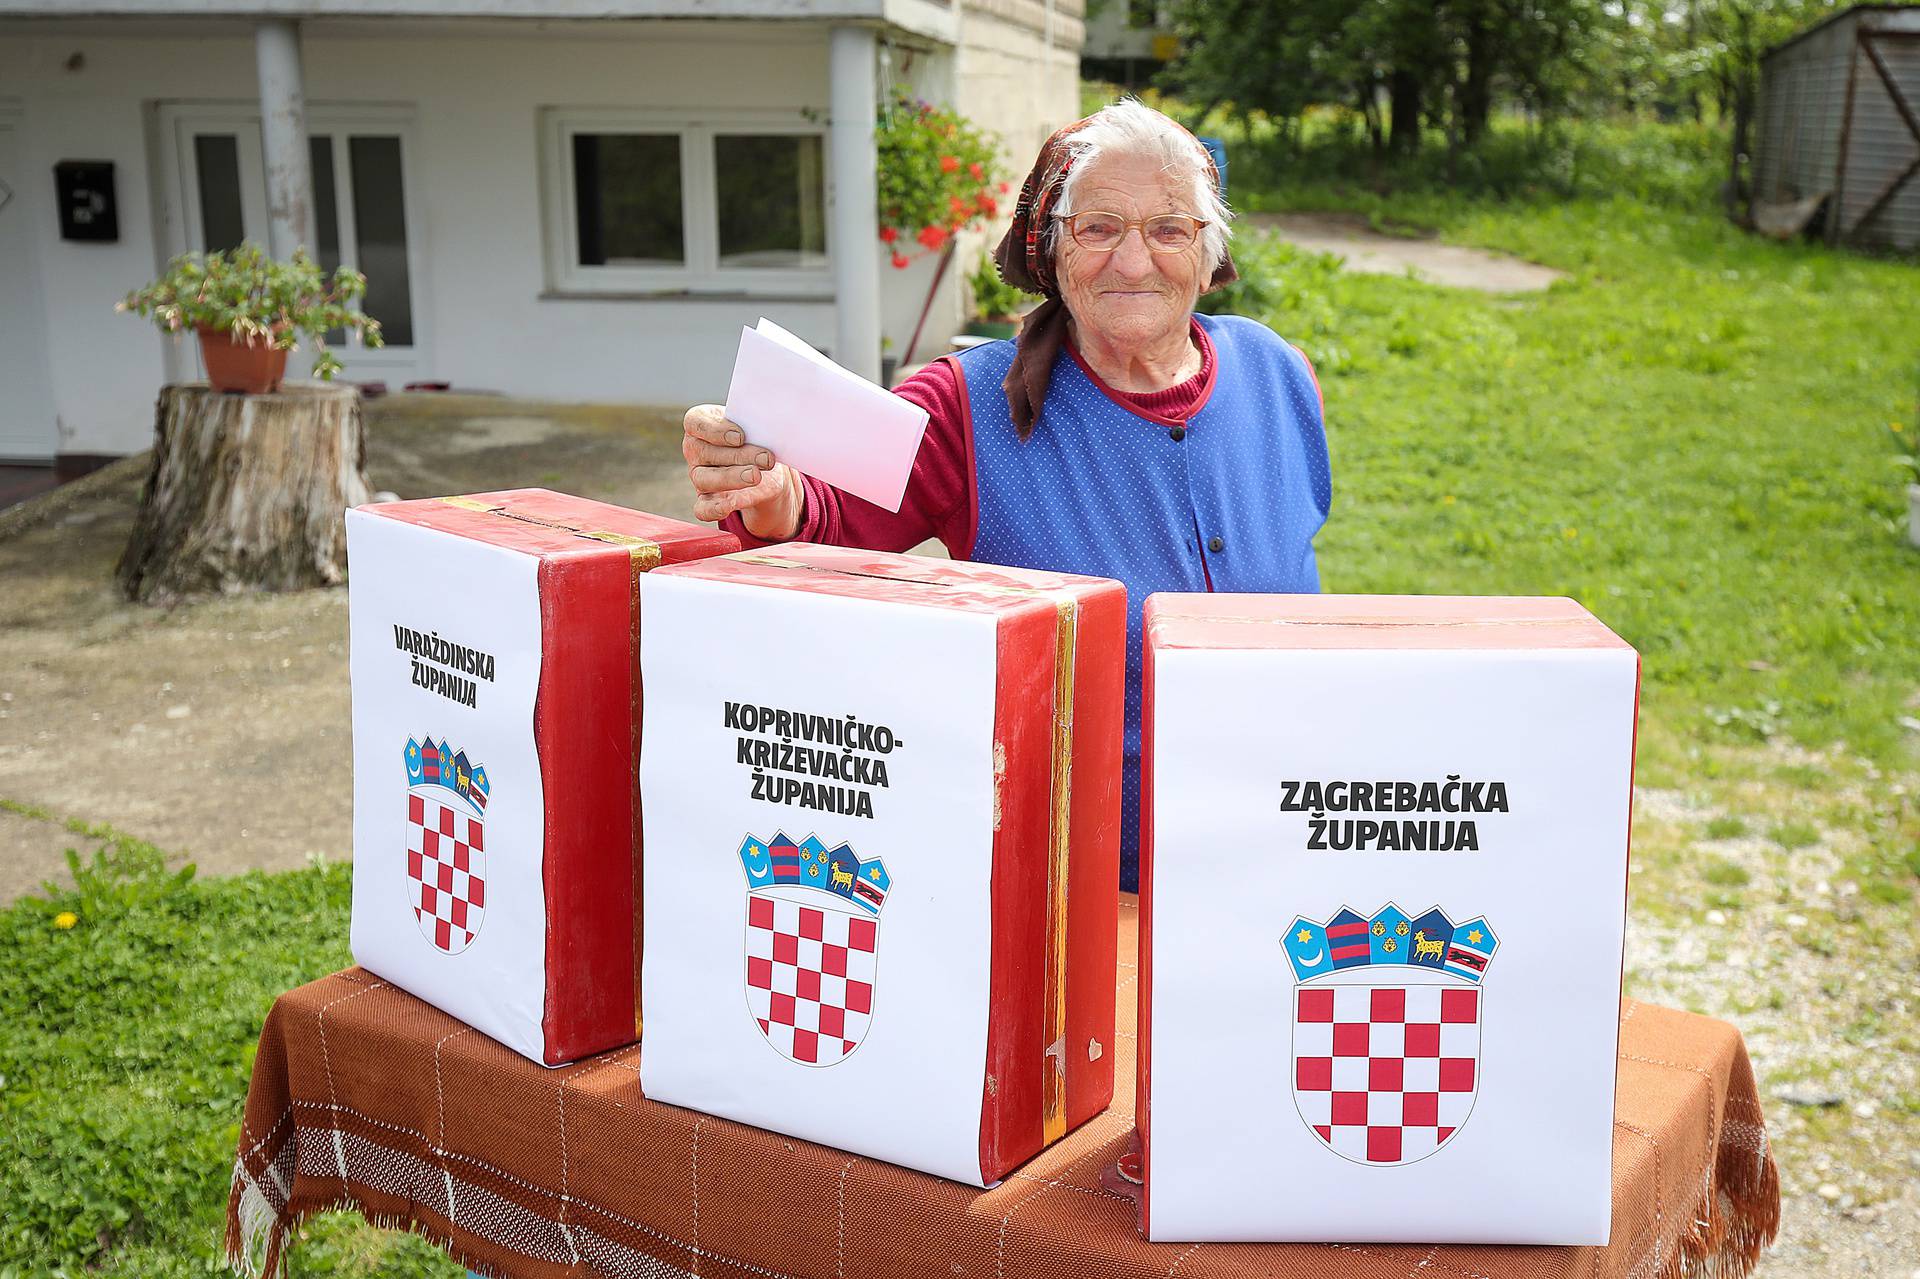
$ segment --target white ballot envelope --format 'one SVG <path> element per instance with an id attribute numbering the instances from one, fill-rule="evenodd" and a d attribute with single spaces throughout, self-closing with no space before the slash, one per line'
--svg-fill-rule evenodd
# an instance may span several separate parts
<path id="1" fill-rule="evenodd" d="M 725 407 L 726 417 L 741 427 L 750 443 L 770 449 L 781 462 L 897 514 L 928 419 L 927 411 L 839 366 L 773 322 L 762 317 L 755 328 L 743 330 Z"/>

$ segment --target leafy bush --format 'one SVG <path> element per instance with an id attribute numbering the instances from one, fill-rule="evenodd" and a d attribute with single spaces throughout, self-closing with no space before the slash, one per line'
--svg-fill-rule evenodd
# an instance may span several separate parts
<path id="1" fill-rule="evenodd" d="M 1297 129 L 1282 131 L 1260 120 L 1211 119 L 1192 123 L 1225 139 L 1229 156 L 1230 198 L 1242 209 L 1297 207 L 1299 194 L 1324 186 L 1347 187 L 1376 195 L 1437 194 L 1508 201 L 1629 198 L 1653 205 L 1703 211 L 1716 207 L 1717 193 L 1727 170 L 1729 141 L 1726 131 L 1707 125 L 1560 121 L 1541 126 L 1513 116 L 1498 118 L 1476 147 L 1451 153 L 1437 133 L 1413 156 L 1376 154 L 1353 112 L 1342 109 L 1315 109 Z"/>
<path id="2" fill-rule="evenodd" d="M 365 294 L 366 277 L 344 264 L 329 279 L 304 249 L 297 249 L 290 261 L 276 261 L 250 242 L 230 251 L 185 254 L 173 259 L 159 279 L 128 294 L 115 308 L 152 319 L 164 333 L 203 330 L 228 333 L 250 346 L 261 341 L 291 351 L 302 334 L 315 343 L 314 375 L 326 381 L 343 366 L 325 342 L 329 331 L 358 330 L 369 347 L 382 346 L 379 323 L 351 306 Z"/>

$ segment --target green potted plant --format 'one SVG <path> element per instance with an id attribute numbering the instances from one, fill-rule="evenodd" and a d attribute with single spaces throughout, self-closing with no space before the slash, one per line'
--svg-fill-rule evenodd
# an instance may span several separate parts
<path id="1" fill-rule="evenodd" d="M 990 254 L 983 254 L 968 280 L 974 301 L 975 316 L 964 330 L 970 335 L 999 339 L 1009 339 L 1015 336 L 1023 309 L 1034 300 L 1032 296 L 1003 280 Z"/>
<path id="2" fill-rule="evenodd" d="M 365 276 L 344 265 L 328 276 L 304 249 L 297 249 L 289 262 L 273 259 L 257 246 L 249 242 L 229 251 L 184 254 L 172 260 L 158 279 L 128 294 L 115 308 L 152 319 L 163 332 L 177 334 L 192 330 L 198 334 L 210 384 L 217 392 L 259 394 L 279 389 L 288 354 L 305 335 L 316 349 L 312 375 L 326 381 L 343 367 L 325 337 L 332 331 L 358 331 L 369 348 L 382 345 L 380 325 L 351 305 L 365 295 Z"/>

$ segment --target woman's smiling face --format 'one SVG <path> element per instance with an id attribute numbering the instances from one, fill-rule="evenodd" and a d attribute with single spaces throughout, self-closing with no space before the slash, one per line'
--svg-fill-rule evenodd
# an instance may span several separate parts
<path id="1" fill-rule="evenodd" d="M 1206 273 L 1202 236 L 1180 252 L 1165 253 L 1150 251 L 1139 228 L 1129 228 L 1119 247 L 1102 253 L 1079 246 L 1064 223 L 1059 228 L 1056 271 L 1064 301 L 1077 327 L 1097 340 L 1120 348 L 1149 347 L 1186 331 Z M 1073 212 L 1105 211 L 1130 221 L 1166 214 L 1204 215 L 1193 207 L 1192 182 L 1175 179 L 1149 158 L 1105 155 L 1073 185 Z"/>

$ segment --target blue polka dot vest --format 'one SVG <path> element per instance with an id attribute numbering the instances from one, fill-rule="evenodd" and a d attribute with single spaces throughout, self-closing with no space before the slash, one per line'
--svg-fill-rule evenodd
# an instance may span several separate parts
<path id="1" fill-rule="evenodd" d="M 1319 582 L 1312 542 L 1331 508 L 1331 483 L 1318 390 L 1304 356 L 1264 326 L 1243 318 L 1199 316 L 1216 354 L 1216 385 L 1206 404 L 1181 428 L 1139 415 L 1106 395 L 1063 349 L 1033 434 L 1023 443 L 1014 429 L 1002 384 L 1016 348 L 1008 340 L 981 345 L 959 356 L 971 420 L 980 516 L 971 555 L 975 561 L 1108 577 L 1124 582 L 1129 594 L 1121 862 L 1122 889 L 1137 889 L 1142 646 L 1141 609 L 1148 594 L 1161 591 L 1318 592 Z"/>

